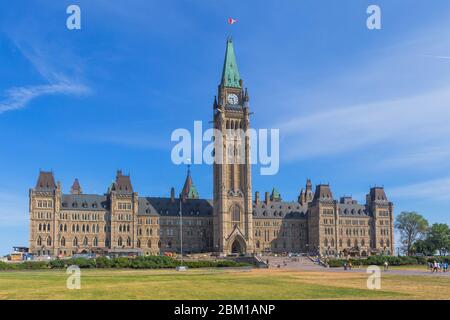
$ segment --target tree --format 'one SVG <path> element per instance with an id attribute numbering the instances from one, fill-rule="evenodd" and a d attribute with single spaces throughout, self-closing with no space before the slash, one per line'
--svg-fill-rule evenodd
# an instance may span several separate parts
<path id="1" fill-rule="evenodd" d="M 396 217 L 395 228 L 400 232 L 401 240 L 404 246 L 404 250 L 408 255 L 412 255 L 413 251 L 413 246 L 414 242 L 422 238 L 428 229 L 428 222 L 423 216 L 416 212 L 403 212 Z"/>
<path id="2" fill-rule="evenodd" d="M 433 253 L 438 250 L 440 255 L 444 255 L 449 250 L 450 244 L 450 229 L 448 225 L 444 223 L 434 223 L 431 227 L 426 240 L 429 244 L 433 251 Z"/>
<path id="3" fill-rule="evenodd" d="M 427 239 L 423 239 L 417 240 L 415 241 L 412 248 L 412 252 L 416 254 L 422 254 L 426 256 L 432 256 L 435 250 L 432 247 L 427 237 Z"/>

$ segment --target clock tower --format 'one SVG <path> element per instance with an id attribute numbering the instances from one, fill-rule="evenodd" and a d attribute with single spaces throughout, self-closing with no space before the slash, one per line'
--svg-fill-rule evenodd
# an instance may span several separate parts
<path id="1" fill-rule="evenodd" d="M 223 254 L 236 253 L 254 253 L 253 245 L 252 198 L 250 153 L 250 136 L 245 134 L 250 127 L 249 99 L 247 89 L 244 89 L 242 80 L 239 73 L 232 41 L 230 37 L 227 41 L 225 59 L 222 74 L 221 82 L 218 87 L 218 94 L 214 102 L 214 128 L 221 133 L 222 139 L 215 139 L 215 153 L 218 158 L 214 164 L 214 193 L 214 250 Z"/>

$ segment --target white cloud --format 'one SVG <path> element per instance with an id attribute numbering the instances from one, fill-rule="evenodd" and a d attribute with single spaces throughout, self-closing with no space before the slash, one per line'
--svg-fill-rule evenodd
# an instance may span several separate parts
<path id="1" fill-rule="evenodd" d="M 450 177 L 447 178 L 437 179 L 399 187 L 389 189 L 390 196 L 399 198 L 403 198 L 420 199 L 430 201 L 446 201 L 450 200 Z"/>
<path id="2" fill-rule="evenodd" d="M 445 89 L 411 97 L 337 109 L 317 113 L 302 117 L 294 118 L 278 125 L 283 136 L 287 159 L 292 160 L 337 154 L 352 151 L 378 143 L 385 143 L 393 148 L 415 145 L 444 144 L 450 148 L 450 126 L 447 125 L 450 118 L 450 87 Z"/>
<path id="3" fill-rule="evenodd" d="M 89 93 L 89 88 L 81 84 L 61 83 L 54 84 L 42 85 L 23 87 L 18 87 L 12 88 L 6 91 L 6 98 L 2 101 L 0 101 L 0 114 L 4 112 L 9 111 L 21 109 L 25 107 L 29 102 L 38 97 L 46 95 L 63 94 L 76 95 L 85 94 Z"/>
<path id="4" fill-rule="evenodd" d="M 82 68 L 77 57 L 65 48 L 63 49 L 56 46 L 51 46 L 40 38 L 39 34 L 25 32 L 20 27 L 6 32 L 12 42 L 20 52 L 25 59 L 29 62 L 45 81 L 45 84 L 33 85 L 26 85 L 7 89 L 3 94 L 3 100 L 0 100 L 0 114 L 9 111 L 18 110 L 23 108 L 33 100 L 41 96 L 62 94 L 63 95 L 84 95 L 90 93 L 90 88 L 81 81 Z"/>

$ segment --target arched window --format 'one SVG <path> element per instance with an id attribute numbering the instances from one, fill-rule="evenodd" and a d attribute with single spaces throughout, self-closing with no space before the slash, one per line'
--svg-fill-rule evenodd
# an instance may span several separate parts
<path id="1" fill-rule="evenodd" d="M 118 246 L 122 246 L 123 242 L 121 237 L 119 237 L 118 242 L 117 240 Z"/>
<path id="2" fill-rule="evenodd" d="M 48 237 L 47 240 L 47 244 L 49 247 L 50 245 L 51 247 L 52 241 L 51 237 Z"/>
<path id="3" fill-rule="evenodd" d="M 66 245 L 66 241 L 64 237 L 62 237 L 60 243 L 62 244 L 60 245 L 64 247 Z"/>
<path id="4" fill-rule="evenodd" d="M 105 241 L 105 246 L 108 247 L 110 246 L 110 241 L 111 240 L 107 239 Z"/>
<path id="5" fill-rule="evenodd" d="M 365 241 L 363 238 L 361 241 L 361 246 L 364 246 L 365 245 Z"/>
<path id="6" fill-rule="evenodd" d="M 161 248 L 161 241 L 158 241 L 158 248 Z"/>
<path id="7" fill-rule="evenodd" d="M 42 245 L 42 238 L 39 236 L 37 240 L 37 245 L 40 246 Z"/>
<path id="8" fill-rule="evenodd" d="M 47 227 L 47 231 L 50 231 L 50 224 L 48 224 Z"/>
<path id="9" fill-rule="evenodd" d="M 141 243 L 139 239 L 137 242 L 137 247 L 140 248 L 141 247 Z"/>
<path id="10" fill-rule="evenodd" d="M 96 247 L 98 246 L 98 240 L 96 236 L 93 241 L 93 246 Z"/>
<path id="11" fill-rule="evenodd" d="M 342 239 L 340 239 L 339 242 L 339 247 L 343 247 L 342 246 L 343 242 L 342 244 Z"/>
<path id="12" fill-rule="evenodd" d="M 67 224 L 65 224 L 64 227 L 64 232 L 67 232 Z"/>
<path id="13" fill-rule="evenodd" d="M 151 240 L 149 239 L 147 242 L 147 247 L 150 248 L 151 248 L 152 244 Z"/>
<path id="14" fill-rule="evenodd" d="M 259 239 L 256 243 L 256 248 L 258 248 L 259 250 L 260 246 L 260 242 Z"/>
<path id="15" fill-rule="evenodd" d="M 328 245 L 328 239 L 325 239 L 324 242 L 324 246 L 327 247 Z"/>
<path id="16" fill-rule="evenodd" d="M 61 233 L 63 230 L 63 226 L 64 225 L 60 224 L 60 229 L 59 227 Z"/>
<path id="17" fill-rule="evenodd" d="M 129 236 L 127 239 L 127 246 L 131 246 L 131 239 Z"/>
<path id="18" fill-rule="evenodd" d="M 73 240 L 73 245 L 74 247 L 78 246 L 78 240 L 76 236 Z"/>
<path id="19" fill-rule="evenodd" d="M 358 247 L 358 241 L 356 238 L 354 241 L 354 247 Z"/>
<path id="20" fill-rule="evenodd" d="M 347 241 L 347 247 L 351 247 L 351 241 L 349 238 Z"/>
<path id="21" fill-rule="evenodd" d="M 88 239 L 86 236 L 83 241 L 83 245 L 86 246 L 88 246 Z"/>
<path id="22" fill-rule="evenodd" d="M 39 226 L 38 230 L 41 231 L 42 231 L 42 225 L 40 223 Z"/>
<path id="23" fill-rule="evenodd" d="M 232 206 L 231 212 L 232 218 L 231 216 L 232 224 L 235 225 L 239 225 L 240 221 L 240 207 L 236 204 Z"/>

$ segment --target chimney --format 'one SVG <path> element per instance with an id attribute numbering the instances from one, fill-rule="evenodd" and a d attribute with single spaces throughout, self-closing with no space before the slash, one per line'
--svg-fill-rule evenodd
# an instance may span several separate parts
<path id="1" fill-rule="evenodd" d="M 268 204 L 270 200 L 269 199 L 269 192 L 265 192 L 265 200 L 266 206 Z"/>
<path id="2" fill-rule="evenodd" d="M 175 201 L 175 192 L 174 187 L 171 188 L 170 199 L 171 203 L 174 203 Z"/>
<path id="3" fill-rule="evenodd" d="M 255 194 L 255 204 L 258 205 L 259 203 L 259 191 L 256 191 Z"/>

